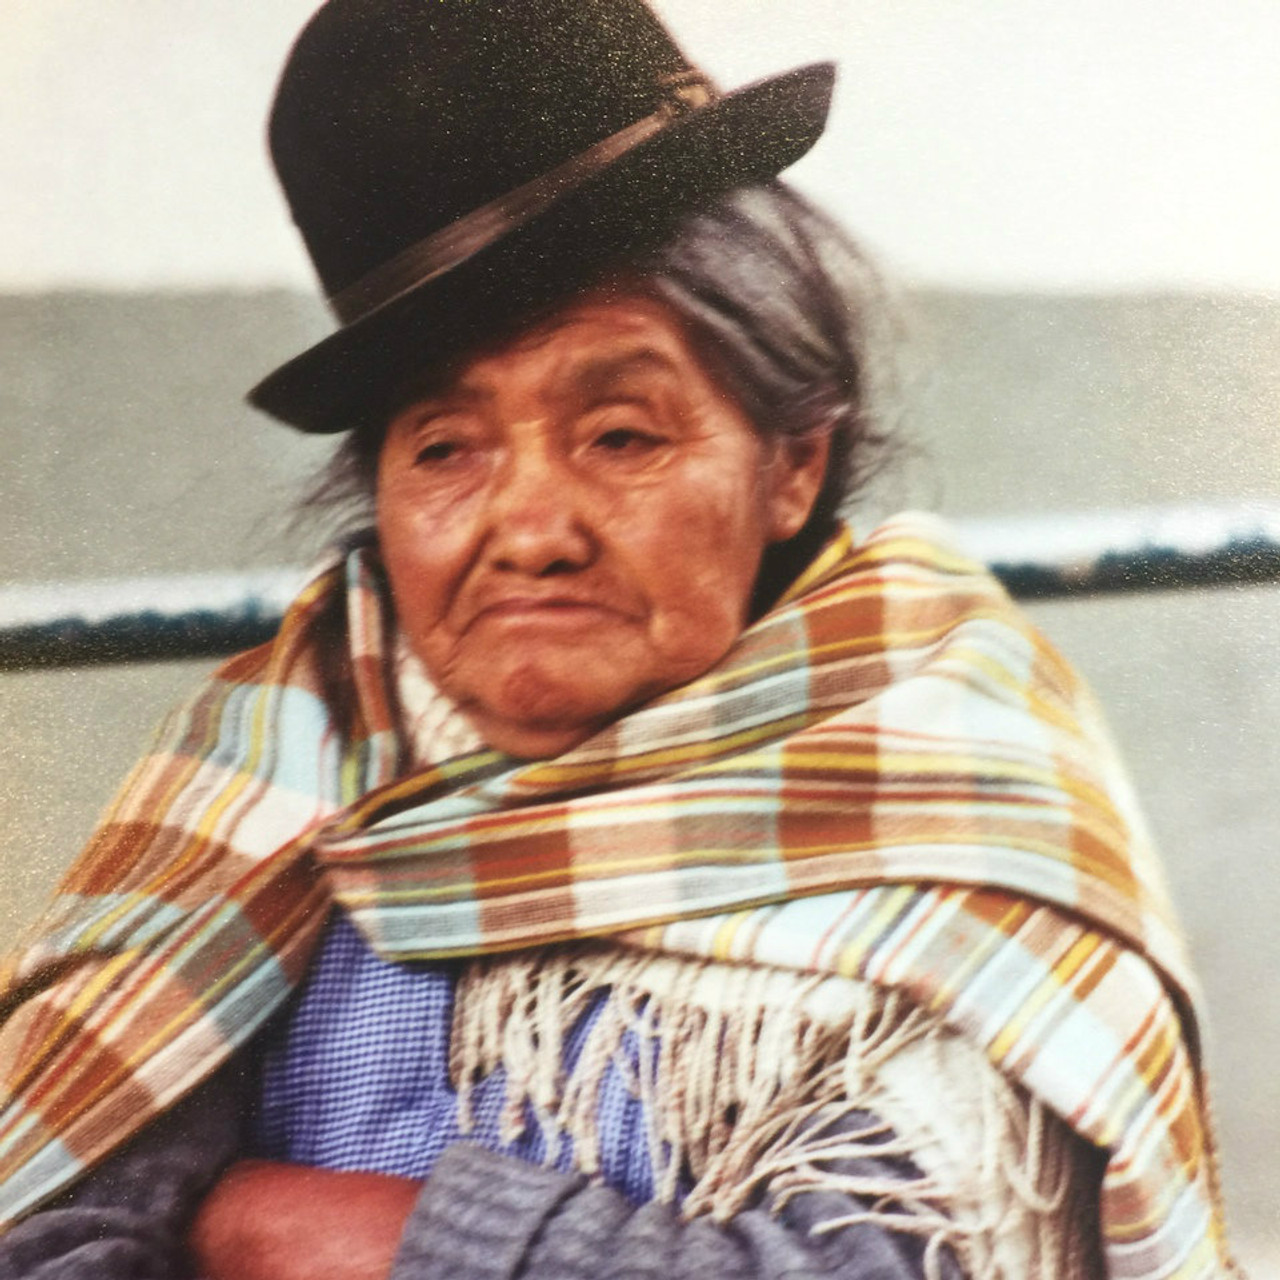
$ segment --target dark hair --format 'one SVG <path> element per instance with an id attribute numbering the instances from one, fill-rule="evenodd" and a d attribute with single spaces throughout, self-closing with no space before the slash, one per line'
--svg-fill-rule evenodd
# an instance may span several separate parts
<path id="1" fill-rule="evenodd" d="M 859 249 L 833 221 L 780 181 L 736 189 L 705 210 L 684 217 L 661 248 L 625 266 L 625 280 L 667 303 L 684 320 L 701 356 L 763 434 L 794 437 L 831 432 L 831 450 L 826 477 L 807 524 L 787 543 L 771 548 L 762 569 L 756 603 L 762 608 L 788 585 L 835 529 L 840 509 L 881 466 L 888 452 L 877 409 L 884 357 L 878 335 L 893 315 L 881 280 Z M 336 452 L 306 504 L 308 508 L 340 506 L 366 522 L 375 488 L 377 460 L 388 415 L 354 428 Z"/>

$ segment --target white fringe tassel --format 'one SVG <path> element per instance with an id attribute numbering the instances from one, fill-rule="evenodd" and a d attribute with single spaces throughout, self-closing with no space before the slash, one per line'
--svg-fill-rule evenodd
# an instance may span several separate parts
<path id="1" fill-rule="evenodd" d="M 1096 1183 L 1089 1185 L 1080 1139 L 951 1030 L 897 992 L 833 976 L 814 977 L 750 965 L 728 965 L 588 944 L 471 963 L 458 984 L 450 1064 L 464 1130 L 470 1125 L 470 1087 L 501 1064 L 507 1072 L 502 1137 L 511 1141 L 523 1130 L 528 1109 L 538 1118 L 551 1160 L 569 1138 L 576 1166 L 587 1175 L 600 1175 L 599 1093 L 610 1064 L 616 1064 L 644 1104 L 658 1199 L 672 1202 L 681 1176 L 693 1182 L 681 1212 L 725 1221 L 769 1191 L 775 1210 L 807 1191 L 837 1191 L 860 1198 L 869 1208 L 820 1225 L 822 1231 L 868 1221 L 926 1238 L 927 1274 L 939 1276 L 943 1247 L 951 1245 L 972 1280 L 1081 1278 L 1095 1274 L 1096 1251 L 1079 1242 L 1096 1233 Z M 910 1181 L 849 1173 L 847 1160 L 907 1156 L 925 1173 Z M 564 1038 L 596 997 L 604 1001 L 571 1073 L 564 1072 Z M 873 1128 L 851 1128 L 851 1114 L 862 1110 L 878 1117 Z M 639 1044 L 638 1071 L 623 1044 L 629 1031 Z"/>

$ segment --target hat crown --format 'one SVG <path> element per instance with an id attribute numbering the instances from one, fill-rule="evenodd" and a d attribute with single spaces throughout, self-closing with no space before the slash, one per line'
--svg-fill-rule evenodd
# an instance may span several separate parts
<path id="1" fill-rule="evenodd" d="M 641 0 L 393 0 L 328 0 L 299 36 L 281 78 L 270 122 L 271 155 L 292 211 L 327 293 L 335 295 L 397 254 L 660 108 L 666 83 L 689 65 L 679 49 Z"/>

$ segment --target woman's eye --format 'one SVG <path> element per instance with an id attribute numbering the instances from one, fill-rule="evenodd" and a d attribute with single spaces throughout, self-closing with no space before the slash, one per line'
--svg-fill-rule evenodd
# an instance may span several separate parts
<path id="1" fill-rule="evenodd" d="M 456 458 L 461 451 L 461 447 L 458 442 L 450 440 L 436 440 L 419 447 L 415 456 L 415 463 L 428 466 L 443 463 Z"/>
<path id="2" fill-rule="evenodd" d="M 648 451 L 659 446 L 663 441 L 653 433 L 630 427 L 614 427 L 598 434 L 592 442 L 593 447 L 606 453 L 623 454 L 637 454 Z"/>

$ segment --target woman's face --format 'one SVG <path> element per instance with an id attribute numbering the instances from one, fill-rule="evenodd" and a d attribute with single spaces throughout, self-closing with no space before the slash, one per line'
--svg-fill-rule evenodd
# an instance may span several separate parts
<path id="1" fill-rule="evenodd" d="M 490 745 L 519 757 L 544 757 L 566 750 L 634 706 L 703 674 L 727 653 L 743 626 L 764 547 L 796 534 L 806 519 L 826 467 L 826 440 L 784 443 L 765 440 L 703 366 L 671 310 L 641 295 L 579 298 L 508 344 L 466 361 L 440 391 L 401 410 L 390 423 L 377 470 L 377 518 L 382 550 L 401 627 L 438 686 L 461 707 Z"/>

